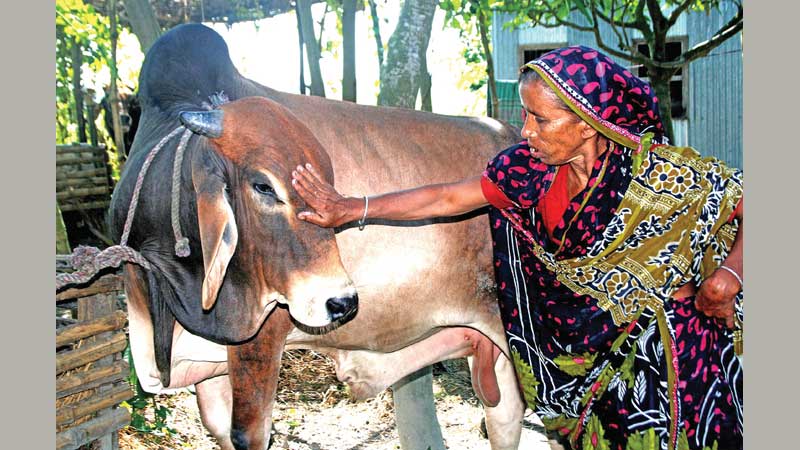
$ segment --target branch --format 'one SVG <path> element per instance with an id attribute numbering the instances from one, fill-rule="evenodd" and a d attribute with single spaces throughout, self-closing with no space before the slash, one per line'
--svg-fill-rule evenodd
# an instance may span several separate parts
<path id="1" fill-rule="evenodd" d="M 611 25 L 617 25 L 626 28 L 636 28 L 640 25 L 637 20 L 626 22 L 623 20 L 619 22 L 613 19 L 615 7 L 612 4 L 616 2 L 612 2 L 611 15 L 610 17 L 606 16 L 602 11 L 597 11 L 597 16 L 605 22 Z M 628 2 L 624 2 L 626 3 L 624 11 L 628 9 Z M 595 4 L 593 1 L 592 8 L 595 9 Z M 623 13 L 622 17 L 624 18 L 627 15 Z"/>
<path id="2" fill-rule="evenodd" d="M 629 37 L 625 31 L 625 27 L 624 23 L 620 24 L 623 29 L 622 34 L 618 29 L 617 25 L 613 20 L 608 22 L 611 29 L 617 37 L 617 39 L 621 46 L 626 47 L 633 54 L 633 50 L 630 45 L 630 41 Z M 616 7 L 616 0 L 612 0 L 611 7 L 610 16 L 612 19 L 615 15 Z M 599 15 L 604 21 L 605 19 L 598 11 L 598 17 Z"/>
<path id="3" fill-rule="evenodd" d="M 546 9 L 530 9 L 527 14 L 529 18 L 533 21 L 535 25 L 541 26 L 545 28 L 556 28 L 562 26 L 566 26 L 580 31 L 591 32 L 595 31 L 595 27 L 579 25 L 578 23 L 572 22 L 558 18 L 557 14 L 548 2 Z M 543 22 L 545 14 L 548 14 L 554 23 Z M 570 12 L 577 10 L 576 8 L 570 10 Z"/>
<path id="4" fill-rule="evenodd" d="M 609 46 L 603 41 L 598 27 L 594 27 L 593 31 L 598 46 L 613 56 L 635 62 L 641 64 L 645 64 L 646 61 L 638 52 L 627 54 Z M 591 10 L 592 12 L 592 18 L 595 23 L 597 23 L 596 7 L 593 5 Z"/>
<path id="5" fill-rule="evenodd" d="M 737 14 L 714 35 L 708 40 L 698 43 L 694 47 L 683 54 L 680 60 L 682 65 L 687 64 L 692 61 L 707 54 L 712 50 L 743 29 L 743 10 L 741 4 L 739 4 Z"/>
<path id="6" fill-rule="evenodd" d="M 661 31 L 665 29 L 666 18 L 662 14 L 658 0 L 646 0 L 648 12 L 652 23 L 653 30 L 656 36 L 662 35 Z"/>
<path id="7" fill-rule="evenodd" d="M 677 21 L 680 16 L 690 7 L 694 0 L 684 0 L 670 15 L 670 16 L 667 20 L 666 28 L 667 30 L 673 26 Z"/>

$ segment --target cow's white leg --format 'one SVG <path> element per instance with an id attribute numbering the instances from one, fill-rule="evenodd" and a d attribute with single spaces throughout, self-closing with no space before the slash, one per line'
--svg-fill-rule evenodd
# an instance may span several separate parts
<path id="1" fill-rule="evenodd" d="M 435 362 L 467 356 L 472 353 L 477 331 L 467 328 L 457 327 L 442 330 L 424 340 L 391 353 L 381 353 L 357 350 L 340 350 L 332 353 L 336 363 L 337 377 L 348 384 L 354 398 L 361 400 L 374 397 L 399 379 Z"/>
<path id="2" fill-rule="evenodd" d="M 432 371 L 430 365 L 404 377 L 392 386 L 395 409 L 395 415 L 401 448 L 405 450 L 445 450 L 441 431 L 436 413 L 432 387 Z"/>
<path id="3" fill-rule="evenodd" d="M 514 450 L 518 448 L 521 435 L 525 406 L 520 395 L 515 371 L 512 364 L 505 355 L 501 354 L 495 363 L 494 368 L 501 394 L 499 403 L 494 407 L 484 406 L 487 432 L 492 450 Z M 470 366 L 474 358 L 469 358 Z"/>
<path id="4" fill-rule="evenodd" d="M 207 428 L 216 439 L 222 450 L 235 450 L 230 438 L 232 407 L 232 394 L 230 381 L 228 375 L 224 375 L 205 380 L 196 384 L 197 401 L 203 425 Z"/>

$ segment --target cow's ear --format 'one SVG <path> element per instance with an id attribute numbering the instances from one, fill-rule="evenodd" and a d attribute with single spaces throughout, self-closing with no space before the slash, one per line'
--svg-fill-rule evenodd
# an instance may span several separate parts
<path id="1" fill-rule="evenodd" d="M 226 185 L 225 180 L 220 173 L 219 166 L 214 163 L 210 152 L 201 151 L 196 153 L 192 161 L 192 179 L 196 195 L 199 230 L 204 264 L 204 280 L 202 286 L 202 305 L 205 310 L 209 310 L 214 304 L 226 273 L 227 268 L 236 248 L 238 240 L 238 231 L 233 211 L 225 191 Z"/>

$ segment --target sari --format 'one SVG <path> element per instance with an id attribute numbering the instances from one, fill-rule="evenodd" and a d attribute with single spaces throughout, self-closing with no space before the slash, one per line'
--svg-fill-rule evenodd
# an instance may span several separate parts
<path id="1" fill-rule="evenodd" d="M 609 145 L 595 163 L 586 188 L 569 200 L 560 220 L 545 219 L 550 190 L 563 167 L 547 165 L 533 158 L 525 141 L 500 152 L 488 165 L 481 183 L 489 203 L 496 278 L 501 315 L 518 380 L 527 404 L 568 447 L 586 449 L 725 449 L 742 447 L 743 417 L 742 368 L 736 350 L 740 343 L 743 315 L 741 291 L 736 298 L 736 330 L 729 330 L 720 322 L 697 311 L 693 297 L 672 298 L 679 287 L 691 281 L 698 285 L 721 264 L 732 245 L 739 224 L 731 218 L 742 195 L 742 173 L 712 158 L 702 158 L 693 148 L 666 146 L 655 97 L 648 85 L 601 53 L 583 46 L 555 50 L 528 64 L 579 116 L 609 138 Z"/>

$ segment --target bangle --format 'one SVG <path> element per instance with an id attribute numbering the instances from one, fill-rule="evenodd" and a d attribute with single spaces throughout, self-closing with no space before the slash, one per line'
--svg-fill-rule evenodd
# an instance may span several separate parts
<path id="1" fill-rule="evenodd" d="M 721 269 L 723 269 L 727 271 L 733 275 L 737 280 L 740 284 L 740 289 L 744 288 L 743 287 L 743 281 L 740 275 L 735 271 L 731 268 L 723 264 L 718 267 Z"/>
<path id="2" fill-rule="evenodd" d="M 358 221 L 358 228 L 361 232 L 365 227 L 366 225 L 365 221 L 367 217 L 368 207 L 368 196 L 364 196 L 365 205 L 363 214 L 362 218 Z"/>

